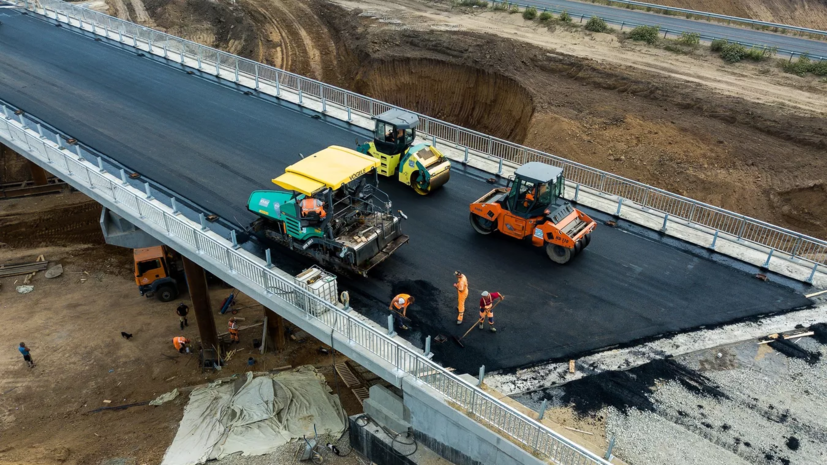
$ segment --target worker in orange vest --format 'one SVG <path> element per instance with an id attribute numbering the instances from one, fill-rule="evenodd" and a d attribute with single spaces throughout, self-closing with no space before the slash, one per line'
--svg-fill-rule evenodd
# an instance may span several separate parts
<path id="1" fill-rule="evenodd" d="M 404 320 L 399 315 L 401 312 L 401 316 L 406 318 L 406 312 L 408 307 L 413 304 L 415 300 L 414 297 L 407 294 L 400 294 L 394 297 L 389 308 L 391 310 L 397 310 L 393 312 L 395 322 L 401 329 L 405 330 L 409 329 Z"/>
<path id="2" fill-rule="evenodd" d="M 455 271 L 455 275 L 457 279 L 457 281 L 454 285 L 458 292 L 458 301 L 457 312 L 458 310 L 457 325 L 462 324 L 465 308 L 465 302 L 468 296 L 468 284 L 466 276 L 459 271 Z"/>
<path id="3" fill-rule="evenodd" d="M 173 344 L 176 350 L 180 353 L 184 353 L 184 352 L 188 353 L 190 352 L 189 348 L 190 340 L 182 336 L 178 336 L 173 338 Z"/>
<path id="4" fill-rule="evenodd" d="M 490 293 L 487 291 L 483 291 L 481 295 L 480 304 L 480 311 L 479 330 L 483 329 L 484 320 L 487 316 L 491 332 L 496 332 L 496 328 L 494 326 L 494 319 L 493 308 L 495 301 L 499 300 L 500 301 L 504 300 L 504 295 L 497 292 Z"/>
<path id="5" fill-rule="evenodd" d="M 323 208 L 324 204 L 321 200 L 310 197 L 305 197 L 301 202 L 301 216 L 305 217 L 311 214 L 311 213 L 317 215 L 320 220 L 326 219 L 326 212 Z"/>
<path id="6" fill-rule="evenodd" d="M 231 340 L 231 342 L 240 343 L 239 336 L 239 330 L 238 323 L 235 317 L 231 317 L 228 322 L 228 329 Z"/>

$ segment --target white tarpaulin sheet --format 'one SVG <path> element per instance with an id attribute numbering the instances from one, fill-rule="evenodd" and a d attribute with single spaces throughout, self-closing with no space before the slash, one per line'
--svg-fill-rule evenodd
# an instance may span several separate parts
<path id="1" fill-rule="evenodd" d="M 332 395 L 322 376 L 310 365 L 292 371 L 279 373 L 275 375 L 254 377 L 252 373 L 247 373 L 246 377 L 235 381 L 218 382 L 193 391 L 176 435 L 163 460 L 162 465 L 195 465 L 211 459 L 219 459 L 231 454 L 259 455 L 271 452 L 290 441 L 306 435 L 310 438 L 314 435 L 314 423 L 319 434 L 339 434 L 345 430 L 344 414 L 338 397 Z"/>

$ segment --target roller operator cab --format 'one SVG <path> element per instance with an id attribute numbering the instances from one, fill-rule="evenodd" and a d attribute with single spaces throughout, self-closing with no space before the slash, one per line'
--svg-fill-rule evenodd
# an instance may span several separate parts
<path id="1" fill-rule="evenodd" d="M 470 223 L 478 233 L 486 235 L 498 230 L 503 234 L 520 239 L 530 239 L 533 246 L 544 247 L 549 258 L 556 263 L 565 264 L 590 244 L 592 232 L 597 225 L 594 221 L 562 199 L 565 186 L 562 169 L 537 162 L 532 162 L 517 168 L 511 188 L 496 188 L 470 205 Z"/>
<path id="2" fill-rule="evenodd" d="M 438 149 L 426 143 L 413 145 L 416 138 L 416 129 L 420 121 L 415 114 L 397 109 L 392 109 L 375 117 L 374 141 L 358 145 L 357 150 L 361 153 L 369 155 L 380 161 L 378 169 L 379 174 L 389 177 L 398 176 L 398 181 L 411 186 L 418 194 L 427 195 L 449 181 L 451 163 Z"/>
<path id="3" fill-rule="evenodd" d="M 271 181 L 285 191 L 262 190 L 253 192 L 248 201 L 248 209 L 260 217 L 251 226 L 255 235 L 266 242 L 275 242 L 325 264 L 365 276 L 369 270 L 383 261 L 408 240 L 408 236 L 402 234 L 400 217 L 393 213 L 390 198 L 378 188 L 378 160 L 345 147 L 331 146 L 288 167 L 285 173 Z"/>

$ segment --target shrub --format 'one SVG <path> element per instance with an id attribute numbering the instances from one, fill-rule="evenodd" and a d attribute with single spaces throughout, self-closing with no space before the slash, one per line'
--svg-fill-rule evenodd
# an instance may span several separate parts
<path id="1" fill-rule="evenodd" d="M 629 33 L 628 37 L 633 40 L 638 41 L 643 41 L 649 44 L 653 44 L 657 42 L 658 38 L 659 30 L 659 26 L 637 26 Z"/>
<path id="2" fill-rule="evenodd" d="M 461 0 L 459 3 L 460 6 L 470 7 L 474 7 L 487 8 L 488 6 L 488 2 L 483 0 Z"/>
<path id="3" fill-rule="evenodd" d="M 813 74 L 817 76 L 827 76 L 827 61 L 819 61 L 819 62 L 811 64 L 809 71 Z"/>
<path id="4" fill-rule="evenodd" d="M 498 2 L 494 4 L 493 9 L 495 11 L 506 11 L 508 8 L 508 4 L 504 2 Z"/>
<path id="5" fill-rule="evenodd" d="M 761 61 L 774 53 L 771 49 L 763 48 L 760 49 L 753 47 L 746 51 L 745 59 L 746 57 L 753 61 Z"/>
<path id="6" fill-rule="evenodd" d="M 538 13 L 537 14 L 537 9 L 534 7 L 527 7 L 523 12 L 522 17 L 526 20 L 532 20 L 536 18 Z"/>
<path id="7" fill-rule="evenodd" d="M 514 14 L 519 12 L 519 8 L 518 5 L 514 4 L 510 6 L 509 12 L 510 14 Z"/>
<path id="8" fill-rule="evenodd" d="M 567 23 L 572 21 L 572 19 L 570 15 L 566 10 L 562 11 L 559 17 L 559 20 L 563 22 L 567 22 Z"/>
<path id="9" fill-rule="evenodd" d="M 586 24 L 586 30 L 594 32 L 605 32 L 609 30 L 609 26 L 606 25 L 606 21 L 596 16 L 592 16 Z"/>
<path id="10" fill-rule="evenodd" d="M 711 43 L 710 49 L 714 52 L 720 52 L 724 46 L 728 44 L 728 41 L 725 39 L 714 39 Z"/>
<path id="11" fill-rule="evenodd" d="M 552 14 L 546 11 L 543 11 L 539 16 L 539 20 L 543 22 L 544 22 L 548 21 L 552 19 Z"/>
<path id="12" fill-rule="evenodd" d="M 678 40 L 680 44 L 693 47 L 697 47 L 700 43 L 700 33 L 695 33 L 683 32 Z"/>
<path id="13" fill-rule="evenodd" d="M 592 32 L 596 32 L 600 33 L 605 32 L 609 29 L 605 21 L 597 16 L 592 16 L 586 24 L 585 29 Z"/>
<path id="14" fill-rule="evenodd" d="M 747 49 L 743 46 L 739 44 L 735 43 L 728 43 L 722 47 L 720 51 L 721 58 L 728 63 L 736 63 L 742 60 L 746 57 L 748 53 Z"/>

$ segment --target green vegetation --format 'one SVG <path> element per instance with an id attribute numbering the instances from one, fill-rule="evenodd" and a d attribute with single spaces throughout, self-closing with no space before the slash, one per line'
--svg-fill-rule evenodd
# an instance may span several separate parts
<path id="1" fill-rule="evenodd" d="M 657 26 L 637 26 L 629 32 L 628 37 L 633 40 L 638 41 L 643 41 L 650 45 L 654 44 L 658 41 L 659 27 Z"/>
<path id="2" fill-rule="evenodd" d="M 546 22 L 552 19 L 552 14 L 546 11 L 543 11 L 539 16 L 539 21 L 544 22 Z"/>
<path id="3" fill-rule="evenodd" d="M 496 2 L 495 4 L 494 2 L 493 10 L 496 11 L 504 11 L 508 10 L 509 5 L 507 3 L 503 2 Z"/>
<path id="4" fill-rule="evenodd" d="M 487 8 L 488 6 L 488 2 L 483 0 L 460 0 L 459 2 L 459 6 L 470 7 L 474 7 Z"/>
<path id="5" fill-rule="evenodd" d="M 782 68 L 785 72 L 798 75 L 799 76 L 803 76 L 809 73 L 818 76 L 827 76 L 827 61 L 813 62 L 806 53 L 801 55 L 797 61 L 782 62 Z"/>
<path id="6" fill-rule="evenodd" d="M 728 63 L 736 63 L 742 60 L 746 57 L 747 53 L 747 49 L 743 46 L 739 44 L 735 43 L 728 43 L 722 46 L 720 51 L 720 55 L 723 60 Z"/>
<path id="7" fill-rule="evenodd" d="M 728 41 L 725 39 L 714 39 L 711 43 L 711 44 L 710 48 L 712 52 L 720 52 L 724 46 L 728 44 Z"/>
<path id="8" fill-rule="evenodd" d="M 604 20 L 596 16 L 592 16 L 586 24 L 585 29 L 592 32 L 596 32 L 601 33 L 606 32 L 610 29 Z"/>
<path id="9" fill-rule="evenodd" d="M 514 14 L 519 12 L 519 8 L 518 5 L 514 4 L 513 3 L 510 7 L 509 12 L 510 14 Z"/>
<path id="10" fill-rule="evenodd" d="M 559 17 L 560 22 L 565 22 L 567 23 L 572 22 L 572 18 L 568 12 L 564 10 L 565 11 L 562 11 Z"/>
<path id="11" fill-rule="evenodd" d="M 695 47 L 699 46 L 700 42 L 700 33 L 695 33 L 683 32 L 677 41 L 681 44 L 686 46 Z"/>
<path id="12" fill-rule="evenodd" d="M 536 8 L 534 7 L 528 7 L 523 11 L 523 15 L 522 15 L 525 20 L 532 20 L 536 18 L 538 13 Z"/>

